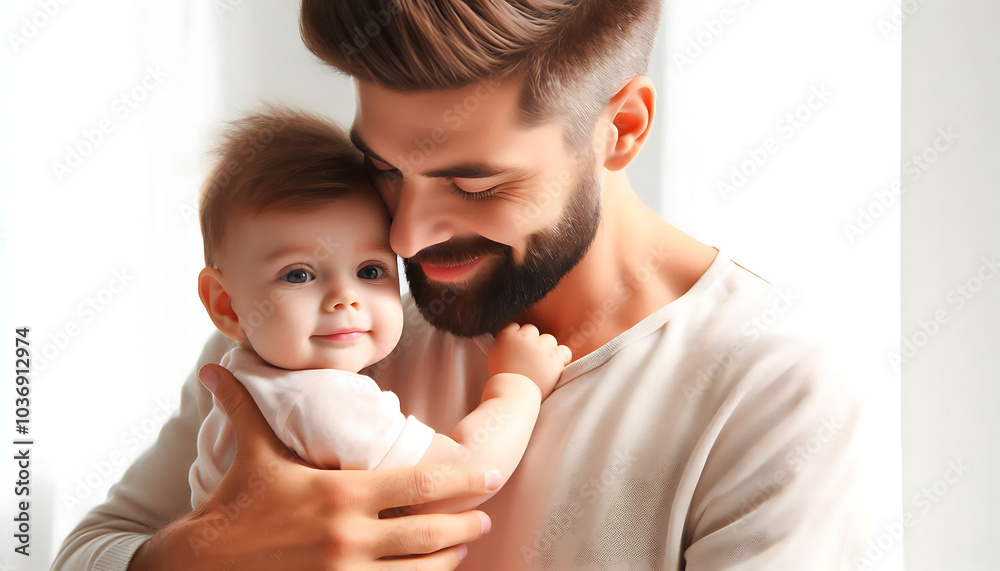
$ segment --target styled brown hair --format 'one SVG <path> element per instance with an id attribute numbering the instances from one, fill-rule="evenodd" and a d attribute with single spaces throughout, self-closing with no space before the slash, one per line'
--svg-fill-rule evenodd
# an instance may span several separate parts
<path id="1" fill-rule="evenodd" d="M 213 152 L 217 163 L 203 186 L 200 204 L 200 218 L 206 266 L 215 266 L 214 256 L 223 241 L 228 223 L 234 215 L 242 213 L 256 214 L 273 210 L 304 211 L 344 195 L 346 190 L 363 188 L 373 193 L 370 179 L 364 167 L 362 154 L 353 146 L 344 130 L 334 123 L 319 116 L 289 108 L 271 105 L 258 112 L 227 123 Z"/>
<path id="2" fill-rule="evenodd" d="M 523 122 L 530 125 L 561 120 L 567 125 L 566 140 L 576 147 L 586 141 L 602 108 L 631 77 L 645 74 L 655 39 L 661 0 L 303 0 L 300 27 L 304 44 L 323 61 L 351 77 L 401 92 L 458 88 L 491 78 L 498 80 L 514 78 L 523 82 L 520 101 Z"/>

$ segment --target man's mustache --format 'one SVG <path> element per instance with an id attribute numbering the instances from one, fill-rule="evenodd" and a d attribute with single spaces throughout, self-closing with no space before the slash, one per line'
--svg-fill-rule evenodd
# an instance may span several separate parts
<path id="1" fill-rule="evenodd" d="M 409 264 L 417 264 L 426 263 L 437 266 L 449 266 L 458 265 L 486 255 L 492 255 L 503 256 L 509 252 L 510 247 L 480 236 L 469 236 L 456 238 L 424 248 L 412 257 L 405 260 Z"/>

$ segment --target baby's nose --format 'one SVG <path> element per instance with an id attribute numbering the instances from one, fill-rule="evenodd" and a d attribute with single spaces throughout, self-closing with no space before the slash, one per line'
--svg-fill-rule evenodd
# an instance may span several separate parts
<path id="1" fill-rule="evenodd" d="M 348 308 L 356 310 L 360 309 L 360 297 L 356 289 L 352 287 L 340 286 L 334 286 L 331 290 L 324 301 L 324 308 L 328 311 L 339 311 L 348 309 Z"/>

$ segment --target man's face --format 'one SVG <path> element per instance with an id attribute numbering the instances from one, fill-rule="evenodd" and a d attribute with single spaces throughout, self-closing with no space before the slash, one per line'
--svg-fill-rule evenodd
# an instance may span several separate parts
<path id="1" fill-rule="evenodd" d="M 369 189 L 356 191 L 305 212 L 271 211 L 256 215 L 241 215 L 228 233 L 218 267 L 227 281 L 232 306 L 253 349 L 266 361 L 275 366 L 288 369 L 336 369 L 355 372 L 385 357 L 395 346 L 402 330 L 402 313 L 395 255 L 388 245 L 388 216 L 377 195 Z"/>
<path id="2" fill-rule="evenodd" d="M 463 336 L 493 333 L 546 296 L 587 252 L 600 220 L 600 187 L 594 153 L 565 149 L 562 125 L 550 124 L 527 128 L 520 124 L 517 117 L 518 85 L 486 82 L 454 90 L 403 94 L 360 81 L 358 108 L 351 136 L 365 154 L 376 184 L 393 217 L 389 240 L 394 250 L 403 257 L 410 289 L 425 318 L 438 327 Z"/>

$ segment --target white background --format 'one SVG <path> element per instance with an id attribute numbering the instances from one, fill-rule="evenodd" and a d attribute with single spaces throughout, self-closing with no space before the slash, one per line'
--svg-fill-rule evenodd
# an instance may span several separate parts
<path id="1" fill-rule="evenodd" d="M 927 1 L 905 26 L 903 53 L 903 164 L 922 153 L 937 129 L 950 129 L 962 137 L 918 179 L 912 182 L 904 197 L 902 237 L 902 340 L 913 343 L 917 353 L 903 367 L 903 509 L 915 518 L 906 538 L 906 568 L 913 571 L 948 569 L 991 570 L 1000 567 L 996 536 L 1000 491 L 1000 456 L 998 452 L 1000 383 L 995 359 L 1000 342 L 1000 283 L 994 270 L 984 269 L 983 257 L 1000 262 L 1000 160 L 1000 107 L 1000 5 L 994 1 L 953 0 L 946 3 Z M 940 314 L 946 316 L 935 335 L 924 334 Z"/>
<path id="2" fill-rule="evenodd" d="M 899 30 L 889 1 L 679 0 L 668 3 L 650 75 L 659 87 L 654 136 L 629 171 L 634 187 L 664 218 L 800 297 L 783 319 L 812 319 L 836 343 L 868 394 L 868 473 L 872 534 L 869 568 L 902 569 L 903 543 L 885 531 L 907 511 L 915 512 L 911 497 L 943 475 L 949 459 L 966 458 L 976 466 L 908 530 L 907 568 L 988 569 L 988 541 L 959 523 L 971 509 L 981 530 L 990 527 L 988 475 L 997 471 L 974 420 L 991 401 L 981 390 L 987 370 L 972 355 L 997 341 L 997 330 L 953 324 L 933 340 L 938 360 L 929 348 L 902 370 L 916 379 L 906 397 L 906 493 L 901 492 L 899 372 L 886 359 L 900 344 L 900 199 L 884 193 L 900 178 L 900 160 L 933 144 L 936 128 L 960 122 L 964 136 L 918 181 L 907 181 L 905 197 L 922 195 L 903 234 L 915 237 L 934 254 L 907 273 L 903 331 L 908 335 L 943 302 L 945 292 L 971 275 L 998 235 L 984 224 L 988 211 L 972 206 L 986 196 L 986 153 L 974 154 L 974 131 L 986 138 L 997 131 L 996 97 L 962 97 L 978 88 L 926 40 L 976 36 L 966 29 L 988 30 L 987 17 L 929 0 Z M 178 406 L 179 389 L 212 327 L 197 299 L 194 280 L 201 265 L 201 243 L 194 211 L 197 191 L 209 164 L 203 156 L 220 121 L 234 118 L 261 100 L 278 100 L 323 113 L 347 125 L 354 114 L 351 85 L 312 59 L 297 36 L 297 3 L 272 0 L 253 2 L 68 3 L 49 17 L 38 0 L 5 3 L 3 154 L 0 254 L 3 258 L 3 337 L 12 347 L 14 326 L 31 325 L 34 346 L 47 363 L 33 375 L 32 563 L 11 555 L 12 492 L 0 496 L 0 557 L 24 569 L 45 568 L 61 539 L 154 438 L 165 410 Z M 723 197 L 717 186 L 771 137 L 778 148 L 736 191 Z M 988 284 L 960 317 L 966 321 L 996 308 L 998 284 Z M 979 69 L 985 53 L 998 53 L 996 40 L 967 42 L 962 69 Z M 979 216 L 935 216 L 954 204 L 948 176 L 961 176 L 962 207 Z M 12 435 L 12 382 L 5 379 L 0 435 Z M 901 36 L 920 58 L 902 60 L 914 88 L 900 97 Z M 965 231 L 967 257 L 941 245 L 950 229 Z M 89 151 L 70 172 L 57 173 L 52 163 L 67 163 L 67 145 Z M 932 553 L 949 551 L 961 544 L 965 564 L 952 567 Z M 857 224 L 859 207 L 874 215 L 859 235 L 845 233 L 845 224 Z M 962 107 L 944 119 L 924 111 L 945 104 Z M 951 358 L 967 363 L 957 376 L 941 365 Z M 807 108 L 813 90 L 829 94 L 821 105 Z M 983 346 L 963 346 L 955 337 L 974 334 Z M 110 131 L 86 148 L 101 120 Z M 798 127 L 789 135 L 787 114 L 799 112 Z M 953 80 L 940 85 L 929 78 L 950 70 Z M 25 19 L 46 22 L 27 37 Z M 923 261 L 922 254 L 904 249 L 906 263 Z M 0 360 L 4 371 L 12 371 L 11 349 Z M 943 29 L 932 11 L 951 14 Z M 992 131 L 979 123 L 983 112 L 990 112 Z M 9 481 L 13 462 L 5 459 L 1 473 Z M 900 126 L 901 100 L 908 123 Z M 932 220 L 937 234 L 922 232 Z"/>

